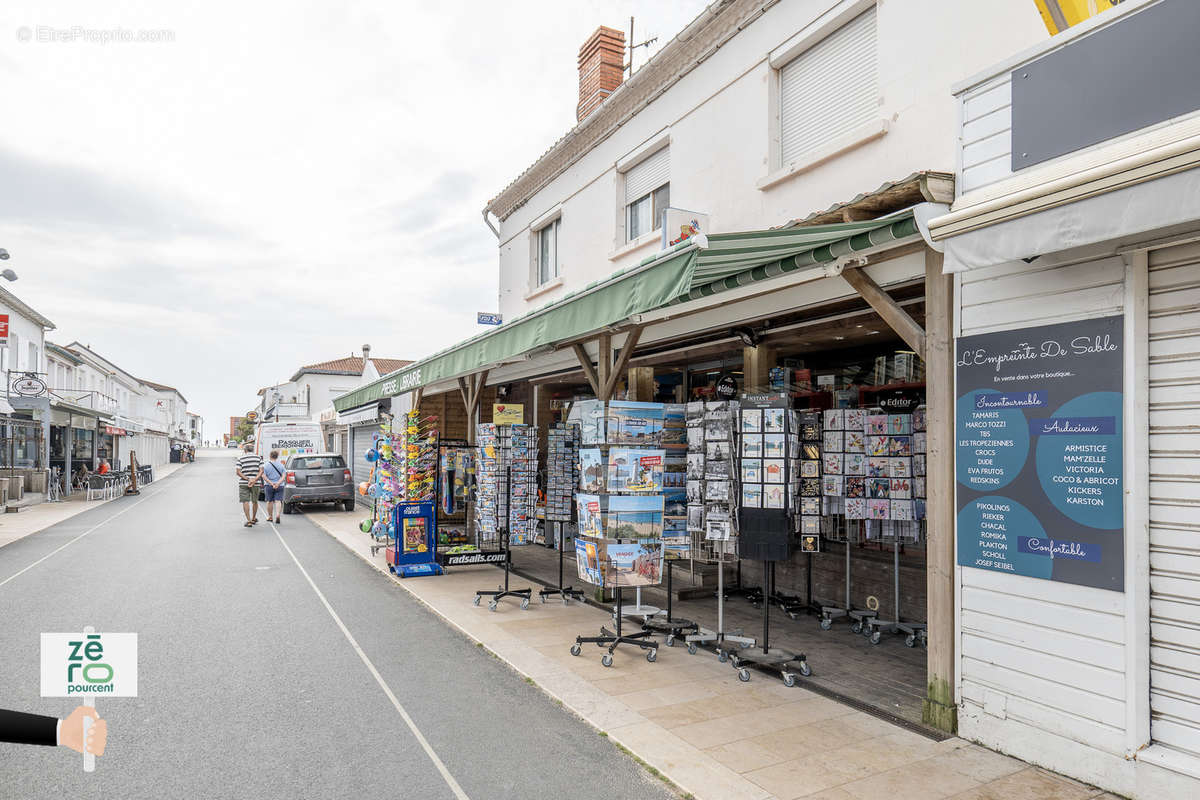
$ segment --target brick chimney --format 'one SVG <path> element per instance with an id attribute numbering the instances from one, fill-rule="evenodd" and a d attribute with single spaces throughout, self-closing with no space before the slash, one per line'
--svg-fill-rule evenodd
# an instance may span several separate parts
<path id="1" fill-rule="evenodd" d="M 623 31 L 601 26 L 586 40 L 579 52 L 578 62 L 579 78 L 579 101 L 577 107 L 577 121 L 582 121 L 619 87 L 624 78 L 625 36 Z"/>

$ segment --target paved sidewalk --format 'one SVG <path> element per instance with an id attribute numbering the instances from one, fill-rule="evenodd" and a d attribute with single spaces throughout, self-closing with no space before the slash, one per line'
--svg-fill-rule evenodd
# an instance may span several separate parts
<path id="1" fill-rule="evenodd" d="M 740 683 L 733 669 L 705 652 L 690 657 L 683 647 L 659 647 L 657 663 L 647 663 L 641 652 L 618 648 L 611 669 L 600 665 L 600 650 L 588 645 L 578 658 L 568 652 L 577 634 L 593 635 L 609 618 L 603 611 L 584 604 L 539 603 L 536 596 L 526 612 L 513 601 L 503 601 L 496 612 L 472 604 L 475 589 L 491 589 L 503 576 L 495 567 L 460 568 L 445 576 L 396 580 L 400 586 L 580 716 L 693 797 L 717 800 L 786 800 L 803 797 L 813 800 L 1043 800 L 1087 800 L 1113 797 L 1098 790 L 953 737 L 940 743 L 801 688 L 786 688 L 776 677 L 756 672 L 749 683 Z M 378 569 L 387 571 L 382 555 L 370 555 L 370 539 L 356 528 L 362 514 L 315 510 L 305 516 Z M 514 576 L 513 587 L 541 586 Z M 286 517 L 280 531 L 287 535 Z"/>
<path id="2" fill-rule="evenodd" d="M 31 506 L 17 513 L 0 513 L 0 547 L 4 546 L 89 510 L 103 505 L 116 499 L 86 501 L 84 491 L 77 491 L 62 502 L 54 503 L 44 502 Z M 169 463 L 155 468 L 155 482 L 163 480 L 186 465 L 175 463 Z"/>

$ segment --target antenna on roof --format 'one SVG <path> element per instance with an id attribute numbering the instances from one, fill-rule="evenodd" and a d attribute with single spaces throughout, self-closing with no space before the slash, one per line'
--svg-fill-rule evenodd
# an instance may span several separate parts
<path id="1" fill-rule="evenodd" d="M 634 43 L 634 18 L 632 15 L 630 19 L 629 43 L 628 47 L 629 51 L 629 61 L 625 68 L 631 77 L 634 70 L 634 53 L 636 48 L 643 47 L 647 48 L 652 44 L 657 41 L 657 37 L 653 37 L 640 43 Z"/>

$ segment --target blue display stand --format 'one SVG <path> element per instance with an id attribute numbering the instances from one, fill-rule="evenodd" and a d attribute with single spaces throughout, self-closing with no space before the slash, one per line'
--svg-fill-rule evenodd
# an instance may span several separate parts
<path id="1" fill-rule="evenodd" d="M 436 546 L 435 504 L 431 503 L 415 503 L 411 504 L 398 504 L 393 511 L 393 520 L 396 532 L 394 544 L 386 552 L 389 570 L 402 578 L 415 576 L 444 574 L 442 568 L 435 560 Z"/>

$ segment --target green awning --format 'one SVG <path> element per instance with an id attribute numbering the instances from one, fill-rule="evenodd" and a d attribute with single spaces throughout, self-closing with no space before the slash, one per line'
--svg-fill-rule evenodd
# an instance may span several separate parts
<path id="1" fill-rule="evenodd" d="M 697 250 L 694 243 L 685 243 L 585 287 L 490 331 L 475 336 L 335 399 L 334 406 L 339 412 L 415 389 L 438 381 L 463 375 L 519 357 L 544 345 L 577 338 L 627 319 L 631 316 L 661 307 L 688 290 L 692 282 L 692 271 Z"/>
<path id="2" fill-rule="evenodd" d="M 689 240 L 494 329 L 466 340 L 335 399 L 334 406 L 340 412 L 515 359 L 544 346 L 577 339 L 641 313 L 711 295 L 810 266 L 833 262 L 843 256 L 915 235 L 919 232 L 910 211 L 871 221 L 707 235 L 706 240 Z"/>

